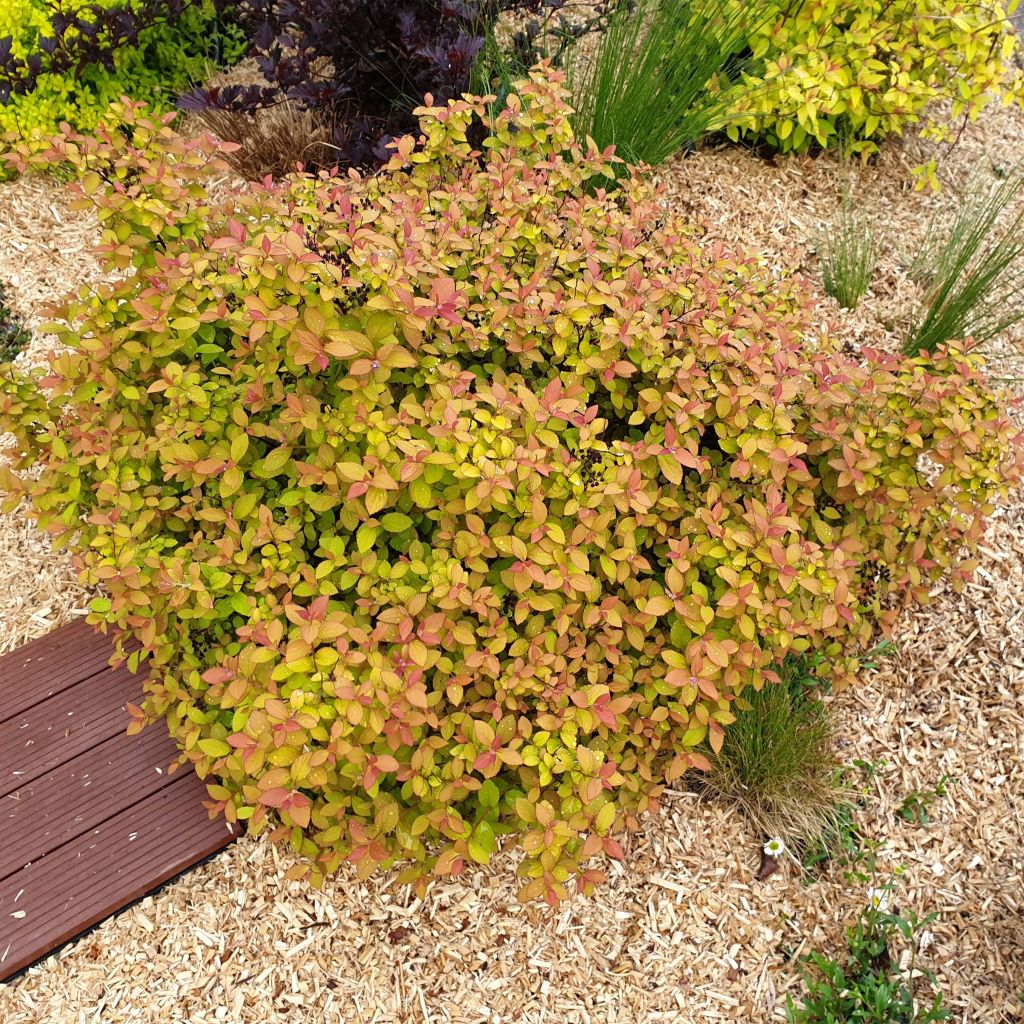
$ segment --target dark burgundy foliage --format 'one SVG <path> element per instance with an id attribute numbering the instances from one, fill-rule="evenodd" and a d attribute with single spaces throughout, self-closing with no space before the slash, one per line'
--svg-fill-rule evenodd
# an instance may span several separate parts
<path id="1" fill-rule="evenodd" d="M 334 151 L 339 165 L 377 166 L 389 157 L 388 142 L 416 127 L 412 111 L 430 93 L 436 102 L 444 102 L 468 89 L 471 67 L 498 15 L 507 10 L 534 12 L 561 6 L 564 0 L 304 0 L 217 0 L 218 6 L 240 26 L 252 44 L 251 53 L 270 86 L 195 89 L 180 99 L 181 107 L 195 111 L 214 109 L 249 113 L 289 99 L 303 108 L 321 111 L 334 129 Z"/>

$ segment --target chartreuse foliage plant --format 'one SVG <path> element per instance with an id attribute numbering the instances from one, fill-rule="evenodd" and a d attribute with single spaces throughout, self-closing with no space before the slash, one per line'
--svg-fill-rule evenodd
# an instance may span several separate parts
<path id="1" fill-rule="evenodd" d="M 477 151 L 466 139 L 487 118 L 487 98 L 419 109 L 420 135 L 398 139 L 391 161 L 375 176 L 294 176 L 214 200 L 206 182 L 219 171 L 210 140 L 183 141 L 166 125 L 126 109 L 131 131 L 64 137 L 20 165 L 73 164 L 104 228 L 103 253 L 120 278 L 71 302 L 55 322 L 64 346 L 45 372 L 2 370 L 0 428 L 17 439 L 1 481 L 11 503 L 30 497 L 42 527 L 76 551 L 83 579 L 104 585 L 91 619 L 119 632 L 120 651 L 152 669 L 138 722 L 162 718 L 210 788 L 214 810 L 288 837 L 316 879 L 348 860 L 364 875 L 401 860 L 405 882 L 458 874 L 514 841 L 524 850 L 522 897 L 556 901 L 601 879 L 599 855 L 624 856 L 616 835 L 658 805 L 663 787 L 719 749 L 739 696 L 773 684 L 786 656 L 814 648 L 838 685 L 857 671 L 856 651 L 901 600 L 919 597 L 981 537 L 986 512 L 1019 468 L 1014 434 L 976 359 L 955 351 L 911 359 L 865 351 L 858 363 L 809 331 L 809 301 L 800 287 L 717 243 L 703 247 L 640 176 L 610 194 L 590 185 L 615 173 L 607 158 L 574 140 L 560 82 L 542 70 L 512 93 Z"/>
<path id="2" fill-rule="evenodd" d="M 848 151 L 869 156 L 886 135 L 899 135 L 910 126 L 929 121 L 925 109 L 936 100 L 949 100 L 952 118 L 975 117 L 993 99 L 1011 103 L 1024 95 L 1021 70 L 1010 60 L 1022 44 L 1007 16 L 1019 5 L 951 0 L 798 0 L 782 7 L 778 18 L 756 26 L 748 41 L 755 65 L 745 70 L 734 90 L 738 119 L 726 127 L 731 138 L 757 138 L 785 152 L 845 143 Z M 939 136 L 948 131 L 948 124 L 928 125 Z"/>
<path id="3" fill-rule="evenodd" d="M 232 58 L 240 53 L 239 38 L 229 30 L 221 31 L 211 0 L 5 0 L 0 7 L 0 130 L 24 137 L 53 132 L 63 120 L 84 131 L 96 126 L 109 108 L 125 94 L 163 108 L 173 106 L 177 94 L 205 76 L 212 60 Z"/>

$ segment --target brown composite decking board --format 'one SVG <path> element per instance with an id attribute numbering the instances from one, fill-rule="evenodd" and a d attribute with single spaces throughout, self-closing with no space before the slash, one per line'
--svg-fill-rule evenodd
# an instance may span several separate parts
<path id="1" fill-rule="evenodd" d="M 111 805 L 131 806 L 168 784 L 168 740 L 162 726 L 144 729 L 128 750 L 120 733 L 23 786 L 0 803 L 0 831 L 2 835 L 3 859 L 0 863 L 0 880 L 109 818 Z"/>
<path id="2" fill-rule="evenodd" d="M 143 679 L 124 668 L 107 668 L 113 642 L 78 622 L 0 658 L 0 981 L 6 980 L 68 940 L 224 847 L 235 837 L 222 819 L 211 820 L 203 806 L 206 788 L 190 768 L 168 771 L 178 752 L 161 724 L 127 737 L 127 702 L 141 699 Z"/>
<path id="3" fill-rule="evenodd" d="M 0 677 L 0 723 L 67 687 L 70 682 L 76 682 L 107 669 L 113 646 L 102 637 L 99 643 L 94 632 L 83 620 L 78 620 L 0 658 L 3 673 Z"/>
<path id="4" fill-rule="evenodd" d="M 129 722 L 127 702 L 139 702 L 142 696 L 142 681 L 123 668 L 115 670 L 109 669 L 76 683 L 0 724 L 0 797 L 4 797 L 55 767 L 106 740 L 124 732 Z"/>
<path id="5" fill-rule="evenodd" d="M 0 883 L 0 920 L 5 921 L 0 937 L 0 969 L 6 977 L 34 962 L 47 952 L 121 909 L 226 845 L 233 838 L 224 821 L 211 821 L 203 811 L 202 820 L 183 830 L 182 822 L 192 819 L 206 792 L 202 783 L 192 772 L 173 776 L 169 785 Z"/>

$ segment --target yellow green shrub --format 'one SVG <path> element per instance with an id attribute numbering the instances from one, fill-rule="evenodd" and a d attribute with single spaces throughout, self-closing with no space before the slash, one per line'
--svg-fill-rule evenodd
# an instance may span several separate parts
<path id="1" fill-rule="evenodd" d="M 1017 439 L 975 357 L 955 351 L 914 359 L 867 351 L 855 359 L 810 330 L 810 303 L 797 281 L 775 278 L 754 258 L 699 241 L 640 176 L 608 195 L 596 185 L 614 176 L 605 157 L 574 142 L 560 86 L 539 76 L 511 95 L 478 151 L 466 139 L 485 119 L 486 103 L 472 99 L 420 110 L 421 138 L 404 137 L 378 176 L 296 176 L 213 199 L 206 186 L 220 171 L 209 140 L 188 141 L 128 110 L 129 134 L 69 135 L 28 163 L 71 162 L 104 227 L 103 251 L 119 279 L 70 303 L 55 325 L 64 347 L 43 372 L 0 368 L 0 428 L 16 437 L 13 467 L 0 473 L 9 506 L 30 499 L 43 529 L 74 550 L 84 581 L 105 587 L 90 618 L 118 632 L 120 649 L 151 669 L 139 721 L 162 719 L 209 787 L 213 809 L 288 838 L 318 878 L 348 860 L 363 874 L 398 860 L 417 884 L 488 861 L 502 842 L 522 847 L 523 896 L 557 900 L 602 878 L 596 855 L 623 856 L 616 834 L 656 807 L 663 788 L 719 747 L 745 692 L 771 684 L 787 655 L 812 650 L 839 685 L 857 670 L 857 650 L 948 568 L 962 574 L 994 499 L 1018 472 Z"/>
<path id="2" fill-rule="evenodd" d="M 1022 44 L 1008 21 L 1005 5 L 943 0 L 799 0 L 784 6 L 778 18 L 768 20 L 749 37 L 753 63 L 735 90 L 737 120 L 727 128 L 731 138 L 757 137 L 782 151 L 802 151 L 815 144 L 824 147 L 843 142 L 854 152 L 867 155 L 875 150 L 880 139 L 927 120 L 926 107 L 938 100 L 950 100 L 952 117 L 975 116 L 992 100 L 1014 101 L 1024 95 L 1021 70 L 1010 60 Z"/>
<path id="3" fill-rule="evenodd" d="M 135 44 L 106 48 L 103 33 L 82 49 L 86 58 L 80 67 L 65 73 L 49 72 L 50 58 L 40 42 L 63 36 L 54 26 L 54 18 L 81 13 L 91 19 L 93 9 L 125 8 L 125 0 L 62 0 L 56 5 L 46 0 L 5 0 L 0 6 L 0 40 L 9 39 L 11 44 L 0 53 L 0 134 L 11 133 L 24 137 L 53 132 L 63 120 L 84 131 L 95 127 L 110 105 L 126 95 L 164 110 L 173 105 L 178 94 L 207 76 L 211 60 L 219 53 L 213 3 L 199 0 L 167 4 L 168 13 L 142 29 Z M 19 80 L 24 77 L 24 61 L 34 58 L 42 61 L 42 74 L 31 73 L 31 84 L 27 91 L 19 91 Z M 240 45 L 230 32 L 225 41 L 228 55 L 236 56 Z M 143 2 L 129 4 L 130 10 L 147 6 Z"/>

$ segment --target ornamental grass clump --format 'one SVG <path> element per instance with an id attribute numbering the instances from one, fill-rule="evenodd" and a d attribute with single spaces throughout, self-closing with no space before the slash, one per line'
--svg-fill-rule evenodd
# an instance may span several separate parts
<path id="1" fill-rule="evenodd" d="M 905 352 L 933 351 L 955 338 L 971 337 L 978 346 L 989 343 L 1024 319 L 1024 163 L 1016 165 L 994 188 L 975 187 L 957 208 L 951 223 L 944 226 L 933 220 L 910 273 L 923 285 L 924 294 L 908 328 L 904 346 Z"/>
<path id="2" fill-rule="evenodd" d="M 576 135 L 593 138 L 600 147 L 614 145 L 619 154 L 632 163 L 660 164 L 730 122 L 733 96 L 725 86 L 744 68 L 748 34 L 774 17 L 776 0 L 731 5 L 694 0 L 665 3 L 655 0 L 638 0 L 634 3 L 620 3 L 611 13 L 590 54 L 579 55 L 569 63 Z"/>
<path id="3" fill-rule="evenodd" d="M 644 177 L 627 177 L 613 194 L 590 185 L 615 176 L 608 157 L 574 141 L 561 85 L 539 72 L 509 97 L 478 151 L 466 139 L 488 115 L 486 97 L 419 109 L 420 136 L 398 139 L 391 162 L 376 176 L 294 176 L 214 200 L 206 186 L 219 172 L 209 139 L 190 141 L 128 109 L 132 131 L 65 137 L 19 164 L 73 163 L 103 223 L 105 258 L 124 277 L 78 297 L 57 315 L 61 350 L 44 372 L 0 369 L 0 428 L 16 436 L 13 464 L 0 478 L 10 504 L 30 496 L 42 527 L 76 552 L 83 579 L 104 586 L 90 618 L 115 632 L 128 664 L 148 664 L 147 695 L 136 724 L 162 718 L 209 788 L 212 809 L 289 839 L 316 881 L 348 860 L 363 874 L 403 861 L 403 882 L 457 875 L 515 841 L 522 850 L 523 897 L 556 901 L 601 879 L 599 855 L 624 857 L 617 835 L 657 807 L 664 785 L 708 763 L 699 748 L 719 749 L 738 697 L 774 683 L 786 655 L 814 648 L 837 685 L 856 672 L 858 646 L 945 570 L 967 571 L 960 554 L 981 536 L 986 512 L 1019 468 L 1013 432 L 975 357 L 955 351 L 911 359 L 864 350 L 858 363 L 809 330 L 810 302 L 797 282 L 775 279 L 757 260 L 700 240 L 669 214 Z"/>
<path id="4" fill-rule="evenodd" d="M 830 843 L 836 831 L 842 790 L 839 765 L 833 743 L 833 723 L 828 706 L 814 696 L 814 677 L 807 659 L 791 658 L 779 669 L 781 683 L 750 692 L 739 699 L 736 720 L 727 731 L 721 749 L 711 757 L 712 769 L 705 779 L 707 790 L 738 806 L 763 836 L 776 837 L 783 851 L 789 845 L 799 850 L 815 842 Z M 765 854 L 774 855 L 766 843 Z"/>
<path id="5" fill-rule="evenodd" d="M 875 226 L 871 217 L 856 209 L 848 185 L 844 185 L 839 213 L 834 222 L 826 228 L 818 244 L 823 281 L 826 293 L 836 299 L 842 308 L 853 310 L 868 291 L 877 265 L 878 251 Z"/>

